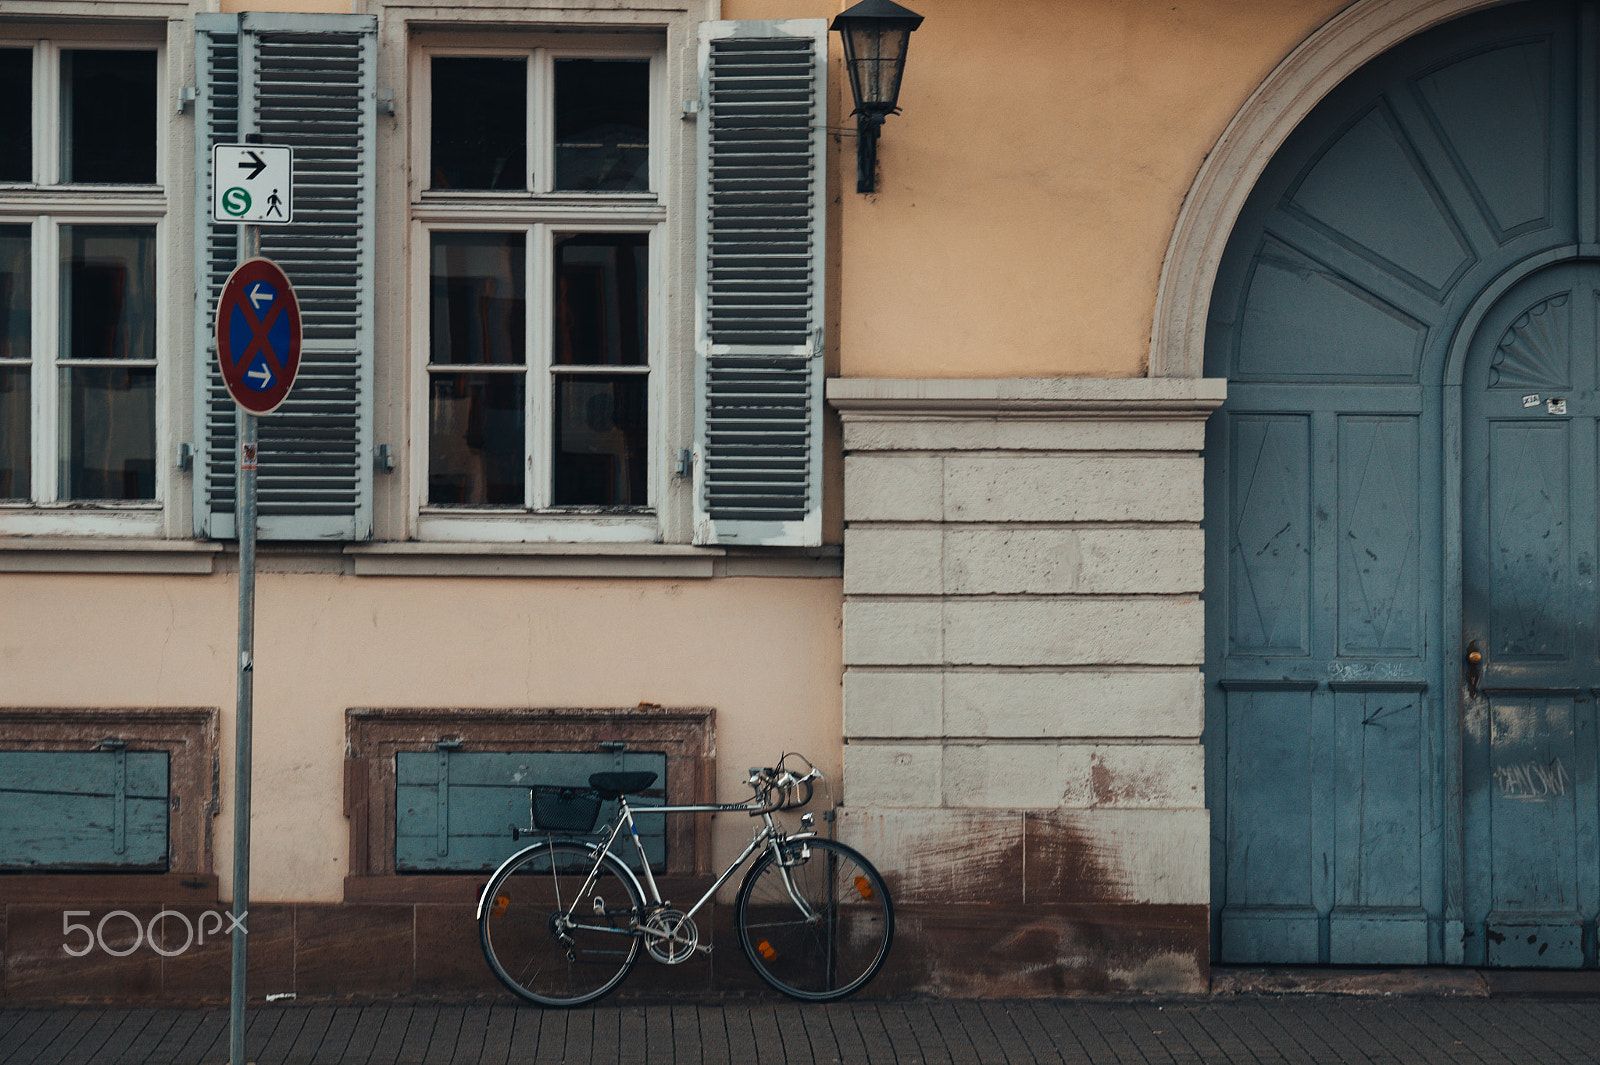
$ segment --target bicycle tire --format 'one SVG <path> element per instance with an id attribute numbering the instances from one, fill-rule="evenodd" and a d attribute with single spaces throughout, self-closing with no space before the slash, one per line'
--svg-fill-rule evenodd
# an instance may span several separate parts
<path id="1" fill-rule="evenodd" d="M 575 897 L 595 865 L 594 848 L 580 842 L 555 840 L 535 845 L 498 871 L 486 890 L 479 922 L 481 946 L 493 972 L 506 987 L 524 999 L 548 1007 L 571 1007 L 593 1002 L 612 991 L 629 973 L 639 957 L 640 939 L 636 931 L 645 904 L 636 880 L 623 863 L 608 852 L 601 857 L 595 881 L 581 900 Z M 575 926 L 562 929 L 563 920 L 569 917 Z"/>
<path id="2" fill-rule="evenodd" d="M 867 984 L 881 970 L 892 943 L 894 927 L 893 905 L 881 875 L 860 853 L 843 844 L 823 839 L 798 839 L 782 844 L 786 865 L 779 863 L 771 849 L 756 862 L 742 883 L 736 900 L 736 922 L 742 948 L 753 968 L 770 985 L 790 997 L 819 1003 L 846 998 Z M 799 907 L 790 891 L 790 884 L 813 913 L 808 917 Z"/>

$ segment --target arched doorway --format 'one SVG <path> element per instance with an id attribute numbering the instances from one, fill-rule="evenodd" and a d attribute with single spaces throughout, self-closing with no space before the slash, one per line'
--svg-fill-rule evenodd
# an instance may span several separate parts
<path id="1" fill-rule="evenodd" d="M 1595 3 L 1512 4 L 1462 18 L 1411 39 L 1352 74 L 1304 119 L 1266 167 L 1236 220 L 1215 279 L 1205 343 L 1206 375 L 1229 378 L 1229 402 L 1211 421 L 1207 445 L 1207 798 L 1213 812 L 1214 956 L 1223 963 L 1593 965 L 1600 896 L 1600 810 L 1593 704 L 1600 677 L 1595 635 L 1596 494 L 1596 267 L 1599 233 Z M 1464 659 L 1470 645 L 1484 656 L 1481 678 L 1468 677 Z"/>

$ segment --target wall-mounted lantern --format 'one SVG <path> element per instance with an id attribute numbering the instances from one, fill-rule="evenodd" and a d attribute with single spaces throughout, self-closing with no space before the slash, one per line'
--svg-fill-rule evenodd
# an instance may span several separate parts
<path id="1" fill-rule="evenodd" d="M 840 32 L 857 116 L 858 142 L 858 192 L 869 193 L 875 190 L 876 142 L 886 116 L 900 112 L 897 104 L 910 34 L 922 23 L 923 17 L 889 0 L 862 0 L 834 18 L 830 28 Z"/>

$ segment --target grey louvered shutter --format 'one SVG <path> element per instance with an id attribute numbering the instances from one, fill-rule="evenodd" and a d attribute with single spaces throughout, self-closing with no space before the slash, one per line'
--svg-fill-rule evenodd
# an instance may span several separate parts
<path id="1" fill-rule="evenodd" d="M 249 134 L 294 149 L 293 224 L 261 227 L 261 254 L 281 266 L 295 287 L 304 323 L 303 356 L 293 392 L 278 412 L 260 419 L 259 535 L 266 540 L 369 539 L 372 534 L 372 437 L 373 267 L 376 19 L 370 16 L 308 15 L 249 12 L 241 15 L 197 15 L 197 27 L 196 356 L 197 432 L 195 494 L 197 534 L 218 538 L 235 538 L 235 481 L 236 413 L 218 374 L 213 331 L 216 298 L 241 254 L 241 226 L 212 222 L 212 145 L 244 142 Z"/>
<path id="2" fill-rule="evenodd" d="M 821 542 L 821 477 L 824 373 L 822 356 L 827 26 L 823 20 L 709 22 L 701 25 L 700 66 L 703 105 L 699 126 L 696 455 L 696 543 L 815 545 Z"/>

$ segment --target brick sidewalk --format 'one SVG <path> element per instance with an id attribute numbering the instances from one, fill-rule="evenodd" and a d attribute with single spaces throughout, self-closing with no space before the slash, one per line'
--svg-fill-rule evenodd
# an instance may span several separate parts
<path id="1" fill-rule="evenodd" d="M 336 1006 L 266 1005 L 250 1009 L 249 1060 L 260 1065 L 505 1065 L 531 1063 L 697 1065 L 835 1062 L 1103 1065 L 1122 1063 L 1265 1065 L 1272 1063 L 1468 1063 L 1478 1065 L 1600 1062 L 1600 1012 L 1594 1001 L 1556 998 L 1390 997 L 1355 995 L 1238 995 L 1164 1000 L 858 1001 L 822 1006 L 759 1000 L 710 1005 L 607 1005 L 571 1011 L 547 1011 L 508 1004 L 463 1006 L 389 1004 Z M 227 1065 L 228 1011 L 96 1008 L 0 1009 L 0 1061 L 10 1065 Z"/>

